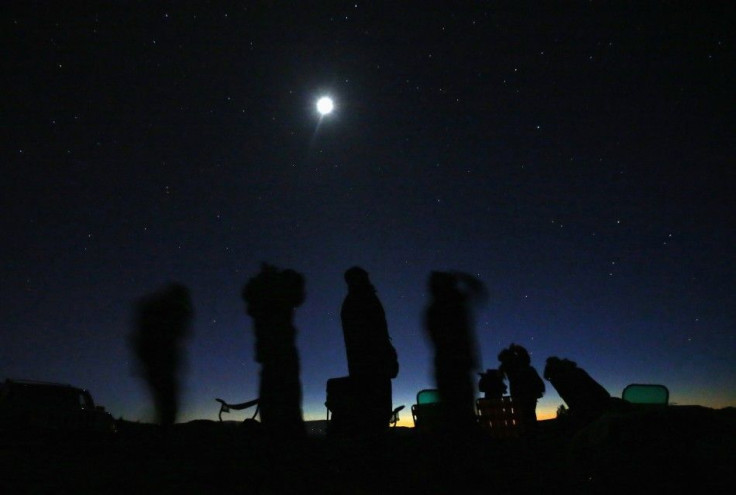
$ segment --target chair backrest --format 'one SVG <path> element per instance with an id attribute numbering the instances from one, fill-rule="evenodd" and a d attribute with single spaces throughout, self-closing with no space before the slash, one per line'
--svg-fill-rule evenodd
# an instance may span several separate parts
<path id="1" fill-rule="evenodd" d="M 412 405 L 411 410 L 415 428 L 422 430 L 432 430 L 441 426 L 442 419 L 441 415 L 439 390 L 435 389 L 422 389 L 417 394 L 417 403 Z"/>
<path id="2" fill-rule="evenodd" d="M 397 424 L 400 418 L 399 417 L 399 412 L 405 408 L 405 407 L 406 406 L 402 405 L 393 409 L 393 410 L 390 417 L 389 424 L 392 427 L 396 427 Z"/>
<path id="3" fill-rule="evenodd" d="M 259 399 L 255 399 L 247 402 L 236 404 L 230 404 L 219 398 L 214 399 L 221 404 L 218 416 L 219 420 L 222 421 L 222 412 L 228 413 L 232 410 L 241 410 L 256 406 L 255 410 L 253 414 L 250 419 L 254 421 L 259 412 Z"/>
<path id="4" fill-rule="evenodd" d="M 659 384 L 629 384 L 624 389 L 622 393 L 622 399 L 630 403 L 636 404 L 655 405 L 667 405 L 669 398 L 669 391 L 666 386 Z"/>
<path id="5" fill-rule="evenodd" d="M 495 438 L 514 438 L 519 436 L 523 433 L 524 427 L 518 405 L 514 404 L 512 398 L 508 396 L 504 396 L 498 399 L 488 399 L 482 398 L 476 399 L 476 409 L 478 422 L 482 429 Z"/>
<path id="6" fill-rule="evenodd" d="M 438 389 L 422 389 L 417 394 L 417 404 L 427 404 L 436 403 L 440 402 L 440 395 Z"/>
<path id="7" fill-rule="evenodd" d="M 346 411 L 352 409 L 355 401 L 353 395 L 357 393 L 352 379 L 348 376 L 344 377 L 331 378 L 327 380 L 326 389 L 326 400 L 325 405 L 328 410 L 328 416 L 331 411 L 333 414 L 337 411 L 338 415 L 345 414 Z"/>

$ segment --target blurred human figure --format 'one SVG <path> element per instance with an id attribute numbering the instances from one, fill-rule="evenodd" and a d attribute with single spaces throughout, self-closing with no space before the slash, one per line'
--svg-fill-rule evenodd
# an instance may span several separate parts
<path id="1" fill-rule="evenodd" d="M 140 365 L 143 376 L 147 383 L 153 398 L 157 418 L 164 435 L 168 434 L 177 417 L 179 402 L 179 376 L 183 341 L 188 336 L 193 316 L 193 307 L 189 291 L 185 286 L 178 283 L 173 283 L 159 291 L 144 297 L 137 302 L 136 311 L 135 329 L 131 337 L 131 344 Z"/>
<path id="2" fill-rule="evenodd" d="M 612 405 L 612 400 L 609 392 L 589 375 L 585 370 L 577 366 L 575 362 L 568 359 L 561 359 L 555 356 L 547 358 L 544 370 L 544 378 L 550 382 L 568 407 L 570 416 L 577 425 L 582 426 L 597 418 Z"/>
<path id="3" fill-rule="evenodd" d="M 504 349 L 499 353 L 498 358 L 501 364 L 499 368 L 507 378 L 509 383 L 510 395 L 520 411 L 521 420 L 524 429 L 529 433 L 536 428 L 536 406 L 538 399 L 544 395 L 545 385 L 535 368 L 531 367 L 531 359 L 529 353 L 524 347 L 512 343 L 508 348 Z"/>
<path id="4" fill-rule="evenodd" d="M 247 307 L 247 314 L 252 318 L 255 334 L 255 359 L 261 366 L 259 401 L 261 422 L 265 429 L 272 437 L 290 439 L 303 437 L 305 433 L 301 407 L 302 393 L 300 380 L 299 358 L 295 342 L 296 329 L 293 323 L 294 310 L 303 303 L 305 296 L 305 281 L 302 275 L 291 269 L 281 270 L 269 264 L 263 264 L 259 273 L 247 282 L 242 291 L 242 297 Z"/>
<path id="5" fill-rule="evenodd" d="M 398 372 L 398 362 L 395 350 L 391 343 L 384 309 L 369 278 L 369 274 L 362 267 L 354 266 L 344 273 L 348 291 L 341 307 L 341 320 L 346 350 L 350 384 L 354 391 L 351 395 L 353 399 L 353 425 L 357 430 L 370 434 L 385 431 L 389 426 L 389 421 L 392 411 L 392 394 L 391 379 L 396 377 Z"/>
<path id="6" fill-rule="evenodd" d="M 470 313 L 469 303 L 485 294 L 484 287 L 478 279 L 467 274 L 433 271 L 429 278 L 430 303 L 425 313 L 425 328 L 435 350 L 434 364 L 436 385 L 440 395 L 441 406 L 443 413 L 443 426 L 458 431 L 469 431 L 475 427 L 475 397 L 472 373 L 479 366 L 473 325 Z"/>
<path id="7" fill-rule="evenodd" d="M 501 370 L 497 369 L 488 369 L 484 372 L 478 373 L 480 377 L 478 384 L 479 391 L 483 393 L 485 399 L 501 399 L 507 391 L 507 386 L 504 382 L 504 376 Z"/>
<path id="8" fill-rule="evenodd" d="M 485 295 L 484 285 L 477 278 L 465 273 L 433 271 L 429 277 L 428 284 L 430 300 L 424 314 L 425 329 L 434 349 L 434 375 L 439 398 L 437 405 L 439 420 L 435 428 L 428 430 L 428 443 L 425 448 L 433 454 L 427 469 L 431 474 L 438 493 L 458 493 L 462 492 L 479 493 L 473 485 L 483 479 L 487 466 L 479 462 L 481 449 L 479 430 L 475 410 L 475 390 L 474 375 L 478 370 L 480 360 L 478 356 L 471 309 L 472 304 L 482 301 Z"/>

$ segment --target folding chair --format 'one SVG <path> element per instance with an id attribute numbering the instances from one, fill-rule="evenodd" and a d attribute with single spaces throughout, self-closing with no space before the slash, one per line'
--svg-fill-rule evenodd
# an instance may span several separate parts
<path id="1" fill-rule="evenodd" d="M 415 427 L 421 430 L 434 430 L 441 426 L 441 410 L 439 390 L 435 389 L 422 389 L 417 394 L 417 402 L 411 406 L 413 420 Z"/>
<path id="2" fill-rule="evenodd" d="M 218 415 L 219 420 L 222 421 L 222 413 L 228 413 L 232 410 L 242 410 L 247 409 L 251 407 L 256 406 L 253 414 L 250 418 L 246 418 L 245 421 L 249 420 L 255 420 L 256 417 L 259 411 L 259 399 L 255 399 L 247 402 L 236 404 L 230 404 L 219 398 L 214 399 L 221 404 L 220 409 Z"/>
<path id="3" fill-rule="evenodd" d="M 357 408 L 364 407 L 366 403 L 361 390 L 355 388 L 354 380 L 349 377 L 328 378 L 326 387 L 327 397 L 325 403 L 327 414 L 326 418 L 328 423 L 327 431 L 332 435 L 355 435 L 361 432 L 362 426 L 357 418 L 359 417 Z M 393 409 L 387 418 L 389 427 L 395 427 L 399 420 L 399 412 L 404 409 L 403 404 Z"/>

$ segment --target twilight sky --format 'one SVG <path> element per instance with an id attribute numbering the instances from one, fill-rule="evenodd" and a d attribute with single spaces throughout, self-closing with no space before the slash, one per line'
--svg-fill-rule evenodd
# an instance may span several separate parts
<path id="1" fill-rule="evenodd" d="M 347 290 L 341 274 L 353 264 L 366 268 L 379 292 L 402 368 L 394 383 L 394 404 L 410 406 L 420 389 L 432 387 L 432 355 L 422 325 L 430 270 L 460 270 L 479 276 L 491 296 L 474 314 L 483 368 L 498 367 L 497 353 L 512 342 L 526 346 L 540 375 L 549 355 L 573 359 L 616 397 L 629 382 L 667 384 L 674 403 L 736 407 L 735 173 L 733 12 L 726 2 L 543 2 L 402 2 L 87 2 L 17 2 L 2 4 L 2 119 L 0 377 L 59 381 L 87 388 L 117 418 L 151 420 L 152 407 L 128 347 L 133 301 L 173 280 L 189 286 L 195 305 L 195 324 L 187 345 L 181 420 L 217 417 L 216 396 L 234 402 L 256 398 L 259 367 L 254 360 L 252 329 L 239 292 L 264 261 L 305 274 L 308 299 L 296 312 L 306 419 L 323 419 L 326 379 L 348 374 L 338 311 Z M 561 400 L 549 383 L 538 409 L 540 417 L 552 417 Z M 335 98 L 335 112 L 321 119 L 314 105 L 322 94 Z"/>

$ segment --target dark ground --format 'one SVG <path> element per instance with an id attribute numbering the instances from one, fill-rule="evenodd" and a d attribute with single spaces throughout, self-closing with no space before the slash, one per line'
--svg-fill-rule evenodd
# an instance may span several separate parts
<path id="1" fill-rule="evenodd" d="M 562 419 L 540 422 L 540 432 L 533 438 L 500 441 L 481 436 L 447 444 L 411 429 L 397 428 L 382 442 L 350 441 L 334 442 L 322 436 L 311 436 L 301 443 L 289 442 L 279 448 L 266 440 L 259 428 L 238 423 L 198 421 L 177 425 L 167 441 L 162 441 L 155 426 L 121 421 L 114 441 L 59 436 L 31 439 L 6 434 L 0 447 L 0 493 L 116 493 L 179 493 L 183 494 L 250 493 L 388 494 L 493 493 L 663 493 L 667 492 L 734 493 L 736 485 L 736 408 L 715 410 L 696 406 L 671 407 L 608 415 L 578 432 L 569 431 Z"/>

